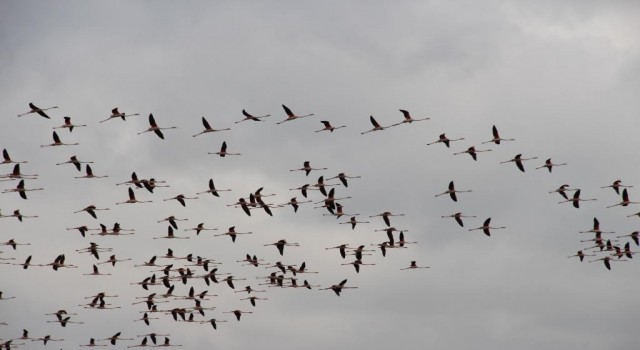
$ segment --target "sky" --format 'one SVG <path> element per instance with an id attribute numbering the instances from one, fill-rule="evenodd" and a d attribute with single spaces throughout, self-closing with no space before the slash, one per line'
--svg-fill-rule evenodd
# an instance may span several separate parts
<path id="1" fill-rule="evenodd" d="M 441 1 L 271 2 L 71 1 L 63 2 L 16 1 L 0 3 L 0 146 L 21 163 L 23 174 L 39 174 L 36 180 L 25 180 L 26 188 L 40 188 L 24 200 L 15 193 L 0 194 L 0 214 L 9 215 L 16 209 L 39 218 L 0 218 L 0 240 L 31 244 L 17 247 L 0 246 L 0 292 L 0 341 L 19 338 L 24 328 L 35 338 L 51 334 L 57 348 L 72 348 L 122 332 L 121 347 L 137 345 L 146 333 L 170 334 L 171 343 L 190 349 L 277 349 L 289 344 L 315 350 L 330 347 L 380 349 L 395 347 L 526 349 L 627 349 L 635 343 L 638 301 L 637 257 L 604 268 L 602 251 L 582 262 L 569 256 L 588 246 L 594 217 L 620 246 L 632 240 L 625 236 L 638 229 L 640 206 L 606 208 L 622 200 L 608 185 L 619 178 L 628 188 L 631 201 L 640 199 L 640 165 L 636 160 L 640 81 L 640 5 L 625 1 Z M 174 295 L 186 295 L 190 286 L 216 295 L 202 304 L 213 309 L 196 320 L 227 320 L 215 330 L 209 325 L 175 322 L 168 314 L 156 313 L 149 327 L 137 321 L 145 307 L 136 298 L 167 291 L 160 285 L 146 291 L 136 284 L 153 273 L 149 267 L 133 267 L 171 248 L 178 257 L 191 253 L 220 262 L 219 271 L 241 279 L 234 290 L 223 283 L 206 286 L 202 280 L 175 283 Z M 359 177 L 334 188 L 346 213 L 360 214 L 354 230 L 316 204 L 304 203 L 295 214 L 290 206 L 272 209 L 273 217 L 254 209 L 250 217 L 232 204 L 263 186 L 266 203 L 282 204 L 302 194 L 294 188 L 342 173 Z M 259 286 L 274 268 L 242 266 L 246 254 L 256 255 L 267 263 L 302 264 L 319 273 L 298 276 L 316 286 L 313 290 Z M 390 220 L 413 244 L 381 254 L 375 245 L 387 240 L 383 219 L 371 216 L 387 211 L 405 214 Z M 128 199 L 126 186 L 115 185 L 130 179 L 131 174 L 164 181 L 171 187 L 135 191 L 137 199 L 154 203 L 115 205 Z M 136 233 L 129 236 L 83 236 L 69 228 L 84 225 L 95 228 L 117 222 Z M 359 273 L 331 247 L 343 244 L 368 248 Z M 576 209 L 552 191 L 564 183 L 581 189 L 582 199 L 597 198 Z M 77 270 L 14 266 L 31 255 L 33 264 L 48 264 L 61 253 Z M 39 147 L 52 142 L 52 128 L 62 125 L 64 115 L 83 127 L 56 130 L 62 140 L 79 146 Z M 414 118 L 431 118 L 370 133 L 370 115 L 385 127 L 403 120 L 399 109 L 409 110 Z M 183 207 L 171 197 L 206 191 L 209 178 L 222 190 L 219 198 L 203 193 Z M 105 300 L 119 309 L 98 310 L 82 308 L 98 291 L 119 296 Z M 72 155 L 89 162 L 99 179 L 76 179 L 84 174 L 65 162 Z M 167 222 L 157 222 L 171 215 L 185 219 L 174 234 L 190 239 L 152 239 L 166 235 Z M 98 267 L 111 276 L 85 276 L 96 262 L 105 261 L 110 254 L 133 260 Z M 253 308 L 239 291 L 246 285 L 266 290 Z M 92 242 L 113 250 L 95 258 L 77 251 Z M 59 308 L 74 313 L 67 328 L 50 322 Z M 164 141 L 147 132 L 149 113 L 164 128 Z M 505 226 L 488 237 L 474 229 L 490 216 L 492 226 Z M 102 122 L 114 107 L 139 116 Z M 460 191 L 457 202 L 440 195 L 452 180 Z M 471 146 L 490 150 L 473 161 L 468 154 L 453 155 Z M 286 248 L 282 257 L 271 244 L 283 238 L 300 246 Z M 272 115 L 261 122 L 240 122 L 243 109 L 254 115 Z M 227 237 L 214 237 L 233 225 L 242 233 L 234 243 Z M 513 142 L 489 143 L 492 125 Z M 50 120 L 28 113 L 30 102 L 49 111 Z M 203 129 L 202 116 L 215 128 L 232 129 L 193 137 Z M 538 159 L 524 162 L 525 173 L 509 162 L 517 154 Z M 286 118 L 283 103 L 297 114 L 314 116 L 277 124 Z M 346 279 L 348 288 L 339 297 L 326 288 Z M 105 209 L 94 219 L 79 210 L 92 204 Z M 157 308 L 190 307 L 193 302 L 173 299 Z M 464 229 L 445 216 L 457 212 L 466 214 Z M 443 134 L 463 141 L 426 146 Z M 217 157 L 223 140 L 237 156 Z M 566 165 L 537 171 L 547 158 Z M 184 231 L 202 222 L 219 231 Z M 42 342 L 16 341 L 23 348 L 45 348 Z M 344 128 L 321 132 L 323 119 Z M 292 172 L 307 161 L 321 170 Z M 228 310 L 252 311 L 238 322 Z M 429 269 L 402 270 L 413 260 Z M 185 266 L 184 260 L 158 259 L 159 263 Z M 1 190 L 16 188 L 16 180 L 0 182 Z M 312 190 L 308 198 L 316 203 L 325 197 Z M 0 174 L 10 174 L 13 165 L 2 164 Z"/>

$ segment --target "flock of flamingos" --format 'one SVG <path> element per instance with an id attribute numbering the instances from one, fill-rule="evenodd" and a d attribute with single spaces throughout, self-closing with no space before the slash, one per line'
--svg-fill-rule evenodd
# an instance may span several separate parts
<path id="1" fill-rule="evenodd" d="M 308 270 L 304 261 L 298 265 L 264 261 L 252 252 L 237 262 L 249 267 L 265 266 L 268 273 L 257 273 L 257 284 L 223 271 L 221 263 L 209 258 L 194 255 L 176 256 L 170 248 L 164 255 L 158 254 L 132 261 L 140 257 L 119 259 L 116 250 L 92 242 L 70 254 L 89 254 L 95 258 L 93 266 L 77 266 L 66 262 L 68 252 L 62 252 L 49 262 L 30 255 L 24 260 L 18 258 L 17 252 L 23 252 L 30 243 L 13 238 L 0 243 L 0 269 L 16 269 L 49 268 L 59 271 L 71 268 L 86 276 L 108 276 L 115 272 L 115 266 L 124 265 L 149 269 L 148 277 L 132 283 L 141 292 L 130 307 L 139 309 L 141 317 L 133 322 L 144 322 L 151 330 L 155 319 L 166 318 L 185 323 L 206 324 L 215 329 L 223 322 L 231 322 L 222 315 L 231 313 L 235 323 L 264 301 L 268 287 L 330 290 L 339 297 L 344 290 L 358 288 L 344 279 L 329 286 L 313 285 L 313 276 L 319 272 Z M 415 242 L 405 240 L 405 232 L 392 225 L 402 213 L 386 210 L 362 220 L 358 214 L 349 213 L 340 202 L 352 197 L 337 195 L 347 190 L 351 181 L 360 181 L 360 176 L 344 172 L 334 173 L 324 177 L 325 168 L 315 168 L 310 161 L 305 161 L 300 168 L 288 169 L 292 172 L 301 172 L 301 179 L 316 178 L 311 173 L 323 175 L 302 186 L 290 189 L 300 193 L 286 202 L 272 203 L 273 193 L 263 193 L 263 187 L 237 200 L 229 200 L 231 189 L 216 188 L 213 178 L 202 180 L 204 190 L 192 196 L 180 194 L 170 198 L 158 198 L 164 201 L 176 201 L 182 206 L 202 195 L 227 202 L 228 210 L 240 210 L 249 217 L 260 215 L 273 216 L 277 209 L 288 208 L 295 213 L 302 208 L 312 206 L 324 215 L 343 220 L 338 222 L 354 229 L 359 224 L 380 220 L 384 228 L 373 230 L 387 233 L 384 241 L 353 245 L 346 243 L 324 249 L 337 249 L 345 265 L 351 265 L 358 274 L 362 266 L 373 265 L 368 257 L 378 250 L 383 257 L 392 249 L 405 249 Z M 3 183 L 2 196 L 14 194 L 26 200 L 24 208 L 0 208 L 0 218 L 12 218 L 21 221 L 38 217 L 29 213 L 28 203 L 39 199 L 30 192 L 44 189 L 31 186 L 39 176 L 21 172 L 30 165 L 8 146 L 3 151 L 0 174 Z M 614 232 L 601 231 L 598 219 L 593 218 L 593 228 L 582 233 L 593 234 L 593 238 L 581 240 L 585 246 L 569 257 L 592 262 L 601 261 L 609 271 L 613 262 L 627 261 L 633 258 L 632 245 L 639 246 L 639 231 L 619 236 L 605 236 Z M 170 335 L 151 332 L 139 335 L 127 334 L 114 330 L 114 335 L 96 335 L 79 347 L 87 347 L 128 344 L 127 348 L 142 347 L 177 347 L 183 345 L 171 343 Z M 154 202 L 141 199 L 159 196 L 156 188 L 170 187 L 165 181 L 152 178 L 139 178 L 134 170 L 130 179 L 113 185 L 128 187 L 122 191 L 123 201 L 114 204 L 125 206 Z M 223 285 L 246 297 L 247 309 L 213 311 L 214 295 L 207 290 L 195 292 L 194 281 L 204 282 L 208 287 Z M 52 335 L 39 335 L 33 338 L 25 328 L 20 336 L 0 333 L 0 349 L 30 348 L 29 343 L 35 341 L 44 343 L 65 341 Z M 79 145 L 62 141 L 72 138 L 84 124 L 74 124 L 70 117 L 63 117 L 65 123 L 53 127 L 52 142 L 41 147 L 62 147 Z M 116 222 L 113 227 L 85 225 L 65 228 L 80 233 L 84 241 L 92 231 L 99 236 L 135 235 L 135 229 L 122 227 Z M 44 321 L 66 327 L 89 322 L 78 310 L 58 309 L 50 312 Z M 549 193 L 561 196 L 559 203 L 569 203 L 577 209 L 584 202 L 597 199 L 581 197 L 581 189 L 563 184 Z M 105 310 L 119 308 L 108 300 L 117 296 L 101 291 L 80 301 L 82 309 Z M 393 127 L 407 126 L 430 118 L 414 118 L 407 110 L 402 110 L 397 123 L 384 126 L 370 115 L 371 128 L 360 133 L 381 132 Z M 91 161 L 81 160 L 74 155 L 57 165 L 71 164 L 81 174 L 75 178 L 98 179 L 108 176 L 93 173 Z M 193 232 L 196 237 L 208 231 L 219 231 L 213 236 L 228 236 L 234 243 L 239 236 L 253 233 L 237 231 L 235 225 L 224 232 L 201 223 L 194 227 L 179 229 Z M 628 188 L 632 188 L 616 180 L 602 188 L 611 188 L 621 199 L 608 207 L 627 206 L 640 203 L 631 201 Z M 170 216 L 157 222 L 167 224 L 167 234 L 153 239 L 188 239 L 177 231 L 186 218 Z M 153 115 L 148 114 L 149 127 L 137 134 L 152 133 L 163 140 L 175 126 L 165 127 L 157 123 Z M 435 197 L 448 197 L 455 202 L 472 189 L 458 188 L 452 180 L 441 193 L 434 193 Z M 290 255 L 291 248 L 304 244 L 281 239 L 263 246 L 276 246 L 278 256 Z M 59 107 L 40 108 L 29 102 L 29 110 L 17 117 L 53 118 L 45 112 Z M 494 226 L 491 217 L 478 219 L 483 223 L 467 231 L 481 231 L 490 237 L 493 230 L 506 229 L 502 226 Z M 502 138 L 495 124 L 482 143 L 496 146 L 515 139 Z M 514 163 L 519 171 L 526 172 L 526 165 L 538 157 L 526 158 L 518 154 L 500 163 Z M 284 116 L 277 124 L 292 122 L 315 114 L 298 115 L 283 104 Z M 530 168 L 551 173 L 554 167 L 568 165 L 547 159 Z M 218 152 L 208 153 L 221 157 L 240 156 L 232 146 L 223 141 Z M 471 147 L 452 154 L 469 156 L 477 162 L 479 154 L 493 149 Z M 124 121 L 140 114 L 127 114 L 115 108 L 100 124 L 114 119 Z M 447 148 L 464 138 L 448 138 L 444 133 L 428 145 L 440 144 Z M 86 213 L 96 221 L 101 210 L 110 210 L 92 204 L 75 212 Z M 202 116 L 203 129 L 192 137 L 229 130 L 215 128 Z M 234 123 L 262 122 L 271 115 L 254 116 L 243 110 L 243 118 Z M 465 227 L 465 220 L 476 217 L 457 212 L 441 218 L 452 218 L 461 227 Z M 330 121 L 321 120 L 322 128 L 314 132 L 339 132 L 345 125 L 333 126 Z M 0 303 L 21 302 L 20 296 L 0 290 Z M 429 269 L 417 261 L 408 261 L 404 270 Z M 8 326 L 12 321 L 4 312 L 0 317 L 0 326 Z M 174 292 L 174 288 L 181 285 L 190 291 L 184 296 Z M 312 194 L 319 193 L 318 200 L 311 199 Z M 243 287 L 235 286 L 240 283 L 249 285 Z M 63 129 L 69 130 L 60 138 Z M 628 216 L 640 216 L 637 212 Z"/>

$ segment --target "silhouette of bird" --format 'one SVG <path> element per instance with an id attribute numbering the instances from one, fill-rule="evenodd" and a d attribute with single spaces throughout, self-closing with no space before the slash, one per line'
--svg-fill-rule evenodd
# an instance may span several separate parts
<path id="1" fill-rule="evenodd" d="M 250 120 L 255 121 L 263 121 L 260 119 L 268 117 L 271 115 L 269 114 L 257 117 L 254 116 L 250 114 L 243 109 L 242 112 L 245 118 L 239 121 L 234 122 L 237 123 L 235 124 Z"/>
<path id="2" fill-rule="evenodd" d="M 208 152 L 208 154 L 216 154 L 220 156 L 220 157 L 224 157 L 228 155 L 230 156 L 233 155 L 242 155 L 239 153 L 229 153 L 225 150 L 227 150 L 227 146 L 226 141 L 223 141 L 223 143 L 219 152 Z"/>
<path id="3" fill-rule="evenodd" d="M 86 127 L 87 125 L 72 124 L 71 122 L 71 118 L 67 116 L 64 117 L 64 123 L 62 126 L 54 127 L 53 128 L 53 129 L 68 128 L 71 133 L 75 127 Z"/>
<path id="4" fill-rule="evenodd" d="M 431 145 L 439 143 L 443 143 L 448 149 L 450 146 L 450 142 L 464 140 L 464 138 L 453 139 L 449 139 L 444 133 L 439 135 L 439 139 L 433 142 L 427 144 L 427 145 Z"/>
<path id="5" fill-rule="evenodd" d="M 575 208 L 579 208 L 580 207 L 579 203 L 581 202 L 579 201 L 594 201 L 598 199 L 582 199 L 580 198 L 581 190 L 579 189 L 577 189 L 574 194 L 572 198 L 558 203 L 559 204 L 567 202 L 572 202 L 572 203 Z"/>
<path id="6" fill-rule="evenodd" d="M 504 229 L 507 227 L 492 227 L 490 226 L 491 218 L 489 218 L 485 220 L 482 226 L 473 229 L 469 229 L 469 231 L 480 230 L 481 230 L 486 234 L 484 235 L 490 236 L 490 229 Z"/>
<path id="7" fill-rule="evenodd" d="M 628 186 L 622 185 L 622 181 L 620 180 L 615 180 L 611 185 L 600 187 L 603 188 L 607 188 L 611 187 L 618 195 L 620 194 L 619 189 L 622 188 L 631 188 L 634 186 Z"/>
<path id="8" fill-rule="evenodd" d="M 206 133 L 217 132 L 222 131 L 231 130 L 230 128 L 220 129 L 213 129 L 205 118 L 206 117 L 202 117 L 202 123 L 205 129 L 205 130 L 197 134 L 191 136 L 195 137 Z"/>
<path id="9" fill-rule="evenodd" d="M 152 114 L 149 114 L 148 120 L 149 120 L 150 127 L 146 130 L 138 133 L 138 135 L 143 134 L 147 132 L 154 132 L 159 138 L 164 139 L 164 134 L 163 136 L 162 130 L 172 129 L 176 129 L 178 127 L 172 126 L 174 127 L 168 127 L 162 128 L 158 126 Z"/>
<path id="10" fill-rule="evenodd" d="M 370 117 L 370 121 L 373 126 L 374 127 L 370 130 L 363 132 L 360 133 L 363 134 L 369 133 L 375 131 L 381 131 L 387 128 L 388 127 L 383 127 L 376 121 L 372 115 Z"/>
<path id="11" fill-rule="evenodd" d="M 338 285 L 333 285 L 327 288 L 323 288 L 322 290 L 332 290 L 337 294 L 335 295 L 339 296 L 343 289 L 354 289 L 359 287 L 346 287 L 345 284 L 347 283 L 347 279 L 346 279 L 337 284 Z"/>
<path id="12" fill-rule="evenodd" d="M 209 189 L 205 191 L 201 192 L 199 192 L 196 194 L 210 193 L 214 196 L 219 197 L 219 193 L 217 192 L 227 191 L 231 191 L 231 189 L 216 189 L 214 184 L 213 179 L 209 179 L 208 185 Z"/>
<path id="13" fill-rule="evenodd" d="M 457 197 L 456 193 L 467 192 L 472 192 L 472 190 L 456 190 L 455 187 L 453 180 L 452 182 L 451 180 L 448 186 L 448 190 L 442 193 L 435 195 L 435 197 L 438 197 L 447 194 L 449 194 L 451 198 L 454 202 L 457 202 Z"/>
<path id="14" fill-rule="evenodd" d="M 525 170 L 522 162 L 524 161 L 537 159 L 537 157 L 527 158 L 522 158 L 522 156 L 521 154 L 517 154 L 514 158 L 511 159 L 506 161 L 500 162 L 500 164 L 503 164 L 511 162 L 515 162 L 516 165 L 520 171 L 525 172 Z"/>
<path id="15" fill-rule="evenodd" d="M 316 132 L 327 131 L 333 132 L 334 130 L 346 127 L 346 125 L 335 127 L 331 125 L 329 121 L 321 121 L 321 122 L 324 126 L 324 128 L 319 130 L 314 131 Z"/>
<path id="16" fill-rule="evenodd" d="M 3 160 L 0 164 L 11 164 L 11 163 L 15 164 L 24 163 L 29 163 L 26 161 L 13 161 L 10 156 L 6 148 L 4 149 L 3 150 Z"/>
<path id="17" fill-rule="evenodd" d="M 550 174 L 552 172 L 552 168 L 555 166 L 560 166 L 567 165 L 567 163 L 563 163 L 555 164 L 557 163 L 552 163 L 551 158 L 550 158 L 546 160 L 544 165 L 536 168 L 537 169 L 547 168 Z"/>
<path id="18" fill-rule="evenodd" d="M 46 145 L 41 145 L 41 147 L 49 147 L 62 146 L 66 146 L 79 145 L 79 143 L 62 143 L 56 131 L 53 131 L 53 136 L 54 143 Z"/>
<path id="19" fill-rule="evenodd" d="M 499 145 L 501 141 L 515 141 L 515 139 L 505 139 L 500 137 L 497 129 L 495 125 L 493 125 L 492 129 L 492 133 L 493 137 L 492 139 L 488 141 L 482 142 L 483 144 L 492 142 Z"/>
<path id="20" fill-rule="evenodd" d="M 404 119 L 401 122 L 390 125 L 389 127 L 391 127 L 403 124 L 415 122 L 419 121 L 430 120 L 428 117 L 417 119 L 412 118 L 410 114 L 407 110 L 400 109 L 399 111 L 403 114 Z"/>
<path id="21" fill-rule="evenodd" d="M 74 155 L 75 156 L 71 156 L 69 161 L 58 163 L 55 165 L 72 164 L 76 167 L 77 171 L 81 171 L 81 164 L 84 163 L 94 163 L 91 161 L 80 161 L 76 158 L 78 157 Z"/>
<path id="22" fill-rule="evenodd" d="M 295 115 L 287 106 L 283 105 L 282 106 L 287 116 L 287 119 L 284 120 L 277 123 L 277 124 L 281 124 L 285 122 L 310 116 L 312 116 L 315 114 L 299 115 Z"/>
<path id="23" fill-rule="evenodd" d="M 487 152 L 492 151 L 491 149 L 481 150 L 477 150 L 476 151 L 475 146 L 472 146 L 467 149 L 467 150 L 460 152 L 454 153 L 454 155 L 457 155 L 467 153 L 472 157 L 474 161 L 477 161 L 477 153 L 483 152 Z"/>
<path id="24" fill-rule="evenodd" d="M 140 115 L 136 113 L 134 114 L 127 114 L 123 112 L 119 112 L 117 107 L 112 109 L 111 114 L 108 118 L 101 121 L 98 123 L 102 123 L 115 118 L 120 118 L 124 121 L 126 121 L 126 117 L 131 116 L 138 116 Z"/>
<path id="25" fill-rule="evenodd" d="M 21 117 L 29 114 L 36 113 L 45 118 L 50 119 L 50 117 L 43 111 L 47 111 L 47 110 L 59 108 L 60 107 L 56 106 L 45 108 L 40 108 L 36 107 L 33 103 L 29 102 L 30 111 L 18 115 L 18 117 Z"/>
<path id="26" fill-rule="evenodd" d="M 626 188 L 624 188 L 622 194 L 622 200 L 620 203 L 613 205 L 607 207 L 607 208 L 611 208 L 617 206 L 627 206 L 630 204 L 640 204 L 640 202 L 633 202 L 629 200 L 629 197 L 628 192 Z"/>

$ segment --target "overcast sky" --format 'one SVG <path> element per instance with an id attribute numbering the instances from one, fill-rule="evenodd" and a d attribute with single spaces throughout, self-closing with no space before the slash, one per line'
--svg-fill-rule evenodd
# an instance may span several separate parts
<path id="1" fill-rule="evenodd" d="M 0 263 L 3 296 L 0 309 L 0 341 L 18 338 L 26 328 L 35 339 L 46 335 L 65 340 L 52 346 L 69 349 L 122 332 L 122 346 L 137 345 L 145 333 L 170 334 L 171 342 L 190 349 L 280 349 L 285 345 L 313 349 L 339 348 L 538 349 L 628 349 L 637 342 L 638 302 L 637 258 L 603 267 L 604 252 L 580 261 L 569 257 L 589 245 L 594 216 L 620 247 L 640 225 L 639 206 L 605 208 L 622 200 L 611 188 L 600 188 L 620 179 L 628 188 L 631 200 L 640 200 L 640 168 L 637 151 L 640 74 L 640 5 L 630 1 L 526 1 L 264 2 L 85 2 L 1 1 L 0 7 L 0 146 L 22 163 L 23 174 L 39 174 L 38 180 L 25 180 L 26 188 L 44 187 L 22 199 L 15 193 L 0 194 L 0 212 L 8 216 L 16 209 L 36 219 L 0 218 L 0 243 L 12 239 L 30 246 L 0 247 L 2 263 L 19 263 L 32 254 L 33 264 L 48 264 L 61 253 L 78 269 L 28 268 Z M 175 323 L 169 314 L 155 313 L 150 327 L 135 321 L 146 308 L 136 298 L 166 291 L 161 285 L 146 291 L 134 284 L 151 275 L 151 268 L 132 266 L 166 253 L 168 247 L 179 257 L 191 253 L 220 261 L 219 270 L 247 280 L 236 282 L 236 291 L 247 285 L 266 291 L 254 307 L 223 283 L 206 286 L 201 279 L 175 284 L 175 295 L 186 295 L 190 286 L 216 295 L 202 305 L 217 308 L 195 318 L 226 320 L 214 331 L 209 324 Z M 346 213 L 360 214 L 354 231 L 316 204 L 303 204 L 295 214 L 290 206 L 273 209 L 273 217 L 254 209 L 250 217 L 230 204 L 263 186 L 267 203 L 282 204 L 302 194 L 291 189 L 342 173 L 362 177 L 334 187 Z M 347 278 L 349 287 L 338 297 L 329 290 L 259 287 L 273 268 L 241 266 L 247 252 L 273 264 L 277 261 L 319 272 L 298 277 L 324 289 Z M 368 217 L 386 211 L 406 214 L 391 218 L 392 226 L 405 231 L 409 248 L 367 252 L 359 274 L 332 247 L 343 243 L 372 249 L 387 238 L 381 217 Z M 126 185 L 132 172 L 165 181 L 171 187 L 135 191 L 138 200 L 154 200 L 148 204 L 115 205 L 128 199 Z M 66 227 L 112 225 L 135 229 L 135 236 L 82 236 Z M 598 198 L 576 209 L 552 191 L 564 183 L 582 189 L 582 198 Z M 71 164 L 56 166 L 73 155 L 91 163 L 94 173 L 109 178 L 84 180 Z M 371 128 L 369 115 L 385 126 L 403 121 L 399 109 L 409 110 L 414 118 L 432 119 L 360 135 Z M 41 148 L 52 141 L 52 128 L 63 124 L 63 115 L 86 127 L 57 131 L 62 141 L 81 145 Z M 203 193 L 183 207 L 171 197 L 205 191 L 210 177 L 224 190 L 219 198 Z M 99 291 L 118 297 L 105 300 L 120 310 L 88 310 L 80 306 Z M 167 222 L 157 222 L 170 215 L 186 219 L 175 233 L 190 240 L 151 239 L 167 234 Z M 133 260 L 99 267 L 111 276 L 85 276 L 94 264 L 112 255 Z M 47 314 L 61 309 L 76 313 L 70 320 L 84 322 L 61 327 Z M 146 131 L 150 112 L 161 127 L 177 126 L 162 139 Z M 93 242 L 114 251 L 101 253 L 100 260 L 75 252 Z M 35 114 L 15 117 L 29 110 L 29 101 L 42 108 L 54 106 L 50 121 Z M 515 142 L 480 144 L 491 139 L 492 124 Z M 487 237 L 475 228 L 490 216 L 493 226 L 506 226 Z M 114 107 L 141 116 L 102 122 Z M 518 154 L 538 159 L 525 162 L 525 174 L 506 161 Z M 198 136 L 203 115 L 213 127 L 232 130 Z M 281 104 L 309 117 L 277 125 L 286 118 Z M 239 122 L 243 108 L 255 115 L 271 114 L 262 122 Z M 441 194 L 452 180 L 461 191 L 456 202 Z M 301 246 L 285 248 L 283 257 L 270 244 L 282 238 Z M 91 204 L 111 210 L 97 212 L 98 220 L 77 211 Z M 476 162 L 468 154 L 452 155 L 473 146 L 493 151 L 479 154 Z M 464 229 L 445 216 L 459 211 L 477 218 L 464 218 Z M 426 146 L 442 133 L 464 141 Z M 218 152 L 223 141 L 238 155 L 221 158 L 207 152 Z M 214 238 L 231 226 L 254 234 Z M 294 173 L 305 161 L 328 170 Z M 191 307 L 192 301 L 172 300 L 158 308 Z M 322 119 L 346 128 L 320 133 Z M 535 170 L 548 158 L 567 166 Z M 219 231 L 183 231 L 201 222 Z M 228 310 L 253 311 L 238 322 Z M 431 269 L 404 270 L 412 259 Z M 184 260 L 158 259 L 159 263 L 185 266 Z M 15 188 L 17 181 L 0 182 L 1 190 Z M 312 190 L 308 199 L 320 202 L 324 197 Z M 0 165 L 0 174 L 9 174 L 14 165 Z M 29 342 L 21 348 L 43 348 L 42 343 Z"/>

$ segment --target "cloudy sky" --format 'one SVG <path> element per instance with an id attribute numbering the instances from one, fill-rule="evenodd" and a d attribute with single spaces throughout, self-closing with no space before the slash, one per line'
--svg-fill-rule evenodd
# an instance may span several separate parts
<path id="1" fill-rule="evenodd" d="M 640 166 L 636 160 L 640 81 L 640 6 L 634 2 L 568 1 L 508 1 L 278 2 L 65 2 L 0 2 L 0 146 L 22 163 L 23 174 L 39 174 L 38 180 L 26 180 L 26 187 L 46 189 L 29 193 L 26 202 L 14 193 L 0 194 L 0 212 L 9 216 L 16 208 L 36 219 L 0 218 L 0 242 L 13 238 L 30 246 L 0 247 L 1 263 L 20 263 L 32 254 L 34 264 L 48 264 L 61 253 L 78 269 L 28 268 L 2 264 L 0 289 L 8 299 L 0 301 L 0 340 L 17 339 L 26 328 L 35 339 L 49 334 L 64 341 L 53 346 L 68 349 L 122 332 L 122 345 L 136 345 L 145 333 L 170 334 L 171 342 L 192 349 L 277 349 L 289 344 L 310 349 L 399 347 L 525 349 L 555 348 L 626 349 L 635 344 L 638 302 L 637 259 L 612 264 L 612 270 L 587 261 L 607 256 L 601 252 L 583 262 L 567 257 L 588 246 L 594 216 L 612 240 L 638 229 L 637 206 L 606 208 L 622 201 L 611 188 L 601 188 L 618 179 L 629 186 L 631 201 L 640 198 Z M 186 295 L 190 286 L 217 295 L 203 305 L 217 308 L 195 319 L 228 320 L 215 330 L 207 325 L 174 322 L 170 315 L 155 314 L 150 327 L 136 321 L 145 307 L 135 302 L 153 292 L 164 293 L 162 285 L 147 291 L 133 284 L 153 274 L 149 268 L 133 267 L 170 248 L 180 257 L 190 253 L 220 261 L 219 270 L 246 279 L 235 286 L 268 289 L 254 307 L 223 283 L 207 287 L 201 279 L 184 284 L 175 280 L 175 295 Z M 268 203 L 283 204 L 301 193 L 289 190 L 341 172 L 362 177 L 334 188 L 346 213 L 361 214 L 355 231 L 308 202 L 294 214 L 292 207 L 273 208 L 273 217 L 255 209 L 250 217 L 231 205 L 262 186 Z M 238 262 L 249 252 L 269 263 L 301 264 L 318 273 L 299 277 L 325 288 L 348 278 L 348 287 L 339 298 L 330 291 L 258 286 L 273 268 L 243 266 Z M 367 253 L 359 274 L 330 247 L 342 244 L 371 246 L 387 240 L 382 219 L 373 215 L 386 211 L 406 214 L 390 220 L 413 243 L 406 249 L 390 249 L 384 259 L 378 250 Z M 74 251 L 88 246 L 91 241 L 130 261 L 99 268 L 112 276 L 84 276 L 98 259 Z M 171 187 L 135 191 L 139 200 L 154 200 L 151 204 L 115 205 L 127 199 L 127 186 L 120 186 L 134 171 L 142 178 L 162 179 Z M 82 236 L 65 228 L 117 223 L 136 230 L 133 236 Z M 401 108 L 430 119 L 366 134 L 371 114 L 384 126 L 402 121 Z M 598 198 L 575 209 L 552 190 L 563 184 L 582 189 L 582 198 Z M 205 191 L 211 177 L 218 187 L 233 191 L 188 201 L 186 207 L 163 199 Z M 73 155 L 92 163 L 93 173 L 110 177 L 86 180 L 70 165 L 55 166 Z M 64 115 L 87 127 L 58 131 L 62 141 L 81 145 L 41 148 L 52 141 L 52 128 L 62 124 Z M 98 292 L 119 296 L 106 300 L 119 310 L 86 310 L 81 305 Z M 151 239 L 167 234 L 167 222 L 157 222 L 171 215 L 187 219 L 175 233 L 190 240 Z M 61 327 L 47 314 L 61 309 L 78 314 L 70 319 L 84 323 Z M 146 131 L 150 112 L 161 127 L 177 126 L 161 139 Z M 51 121 L 34 114 L 18 118 L 31 102 L 50 111 Z M 507 226 L 489 236 L 472 230 L 490 216 L 494 226 Z M 114 107 L 141 116 L 101 123 Z M 214 237 L 231 226 L 255 234 L 239 236 L 235 244 L 227 237 Z M 492 124 L 514 142 L 480 145 L 491 138 Z M 215 127 L 233 130 L 191 137 L 201 130 L 203 116 Z M 451 180 L 463 191 L 456 202 L 441 195 Z M 525 162 L 525 174 L 506 161 L 518 154 L 538 159 Z M 298 114 L 316 115 L 278 125 L 285 118 L 282 103 Z M 262 122 L 239 122 L 243 108 L 255 115 L 271 114 Z M 287 247 L 282 258 L 270 244 L 282 238 L 301 247 Z M 473 146 L 493 151 L 479 154 L 477 163 L 466 154 L 452 155 Z M 91 204 L 111 210 L 98 212 L 98 220 L 77 211 Z M 459 211 L 477 218 L 466 218 L 464 229 L 445 216 Z M 426 146 L 442 133 L 465 141 Z M 239 157 L 215 157 L 224 140 Z M 191 307 L 192 301 L 172 300 L 158 308 Z M 320 133 L 322 119 L 347 128 Z M 307 160 L 323 171 L 291 172 Z M 536 170 L 548 158 L 568 166 Z M 201 222 L 220 231 L 183 231 Z M 412 260 L 431 269 L 400 271 Z M 239 322 L 227 311 L 252 311 Z M 184 261 L 159 259 L 160 263 L 184 267 Z M 0 182 L 1 190 L 13 189 L 18 181 Z M 0 165 L 0 174 L 10 174 L 13 165 Z M 308 198 L 320 202 L 324 197 L 312 190 Z M 43 348 L 42 344 L 28 342 L 23 348 Z M 624 236 L 615 243 L 622 246 L 631 239 Z"/>

